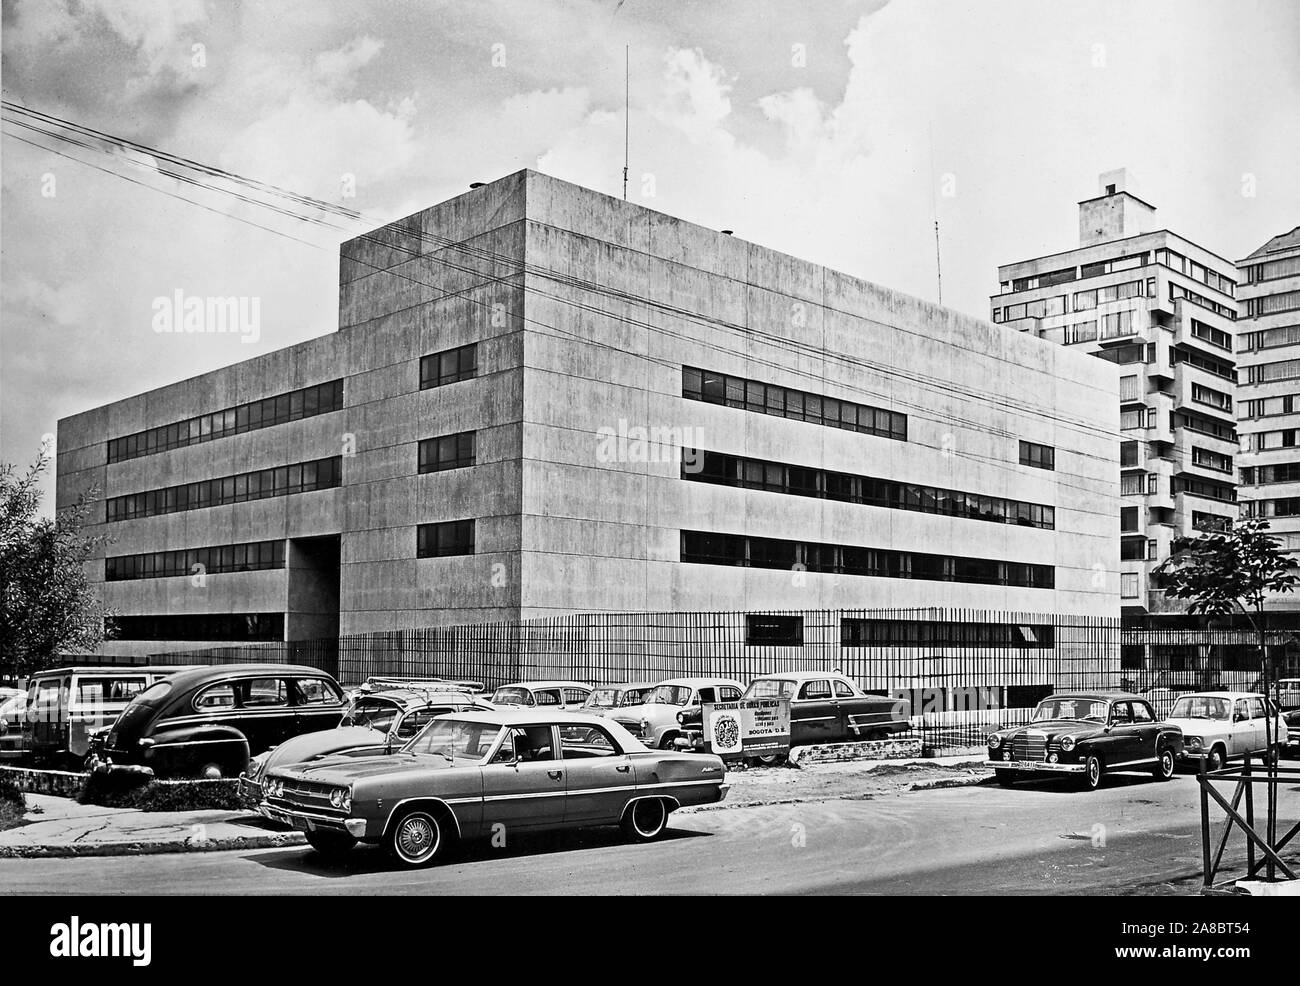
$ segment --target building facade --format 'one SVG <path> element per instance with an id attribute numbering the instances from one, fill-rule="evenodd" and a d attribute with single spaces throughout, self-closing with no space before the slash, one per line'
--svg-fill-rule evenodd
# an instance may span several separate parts
<path id="1" fill-rule="evenodd" d="M 1135 195 L 1123 170 L 1102 174 L 1098 195 L 1079 203 L 1079 244 L 1076 249 L 999 267 L 1000 292 L 991 298 L 992 321 L 1117 365 L 1119 371 L 1121 600 L 1124 618 L 1133 626 L 1176 622 L 1185 605 L 1166 597 L 1153 570 L 1168 558 L 1173 538 L 1220 528 L 1236 517 L 1236 398 L 1237 270 L 1231 262 L 1157 225 L 1154 208 Z"/>
<path id="2" fill-rule="evenodd" d="M 106 652 L 143 653 L 247 640 L 292 639 L 581 612 L 811 609 L 946 606 L 1008 611 L 1116 616 L 1119 586 L 1117 366 L 648 209 L 525 170 L 349 241 L 341 247 L 339 329 L 319 338 L 61 420 L 58 437 L 58 501 L 65 506 L 93 484 L 106 492 L 101 531 L 114 540 L 89 569 L 117 618 Z"/>
<path id="3" fill-rule="evenodd" d="M 1241 317 L 1238 324 L 1240 463 L 1240 488 L 1242 515 L 1268 518 L 1271 532 L 1293 557 L 1300 557 L 1300 449 L 1296 446 L 1300 428 L 1300 227 L 1274 237 L 1239 263 Z M 1291 593 L 1268 600 L 1269 609 L 1300 611 L 1300 601 Z"/>

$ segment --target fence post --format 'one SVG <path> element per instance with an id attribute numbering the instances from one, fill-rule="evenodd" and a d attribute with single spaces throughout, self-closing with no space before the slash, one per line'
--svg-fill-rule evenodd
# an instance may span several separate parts
<path id="1" fill-rule="evenodd" d="M 1212 886 L 1210 835 L 1209 799 L 1206 786 L 1209 782 L 1206 770 L 1206 757 L 1201 757 L 1198 771 L 1198 781 L 1200 802 L 1203 866 L 1203 887 L 1207 889 Z"/>
<path id="2" fill-rule="evenodd" d="M 1246 820 L 1250 829 L 1254 829 L 1252 762 L 1251 754 L 1247 753 L 1244 759 L 1243 770 L 1246 781 L 1245 799 L 1246 803 Z M 1255 846 L 1253 840 L 1246 838 L 1248 861 L 1247 873 L 1248 877 L 1253 877 L 1255 870 Z"/>

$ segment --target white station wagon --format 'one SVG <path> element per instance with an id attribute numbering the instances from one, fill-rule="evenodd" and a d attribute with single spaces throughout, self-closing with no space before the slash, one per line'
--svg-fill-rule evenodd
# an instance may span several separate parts
<path id="1" fill-rule="evenodd" d="M 1183 758 L 1193 760 L 1206 759 L 1206 770 L 1219 770 L 1229 759 L 1241 759 L 1247 754 L 1262 757 L 1267 749 L 1265 697 L 1257 693 L 1217 691 L 1186 693 L 1177 699 L 1167 720 L 1170 724 L 1180 727 L 1184 736 Z M 1285 719 L 1278 717 L 1278 736 L 1273 738 L 1276 751 L 1285 748 L 1289 740 Z"/>

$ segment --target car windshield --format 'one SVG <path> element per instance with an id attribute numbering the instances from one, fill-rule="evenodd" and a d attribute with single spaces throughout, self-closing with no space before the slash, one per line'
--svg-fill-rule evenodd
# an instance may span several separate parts
<path id="1" fill-rule="evenodd" d="M 0 716 L 14 714 L 25 710 L 27 696 L 24 692 L 17 695 L 11 696 L 0 701 Z"/>
<path id="2" fill-rule="evenodd" d="M 363 697 L 356 700 L 343 718 L 342 725 L 349 726 L 364 726 L 384 732 L 388 730 L 396 716 L 398 710 L 392 703 Z"/>
<path id="3" fill-rule="evenodd" d="M 1085 720 L 1106 723 L 1108 714 L 1106 701 L 1083 698 L 1062 698 L 1045 700 L 1039 704 L 1033 717 L 1035 721 L 1067 719 L 1065 720 Z"/>
<path id="4" fill-rule="evenodd" d="M 757 679 L 752 682 L 742 696 L 742 700 L 782 698 L 787 699 L 793 698 L 796 690 L 796 683 L 790 680 L 774 679 Z"/>
<path id="5" fill-rule="evenodd" d="M 510 686 L 499 688 L 494 692 L 492 699 L 493 704 L 499 704 L 531 706 L 535 704 L 532 694 L 525 688 Z"/>
<path id="6" fill-rule="evenodd" d="M 1227 699 L 1204 696 L 1189 696 L 1180 698 L 1176 701 L 1170 714 L 1170 718 L 1219 720 L 1227 721 L 1230 717 L 1230 703 Z"/>
<path id="7" fill-rule="evenodd" d="M 499 724 L 442 719 L 435 719 L 403 748 L 405 752 L 430 755 L 438 755 L 452 762 L 478 763 L 486 755 L 502 728 Z"/>
<path id="8" fill-rule="evenodd" d="M 620 699 L 619 705 L 624 707 L 644 704 L 647 700 L 650 693 L 653 689 L 648 687 L 642 687 L 640 688 L 630 688 L 624 690 Z"/>
<path id="9" fill-rule="evenodd" d="M 616 688 L 597 688 L 591 692 L 584 704 L 588 708 L 613 708 L 619 704 L 620 690 Z"/>
<path id="10" fill-rule="evenodd" d="M 646 704 L 662 704 L 678 706 L 686 705 L 690 701 L 694 691 L 690 686 L 665 684 L 654 687 L 645 700 Z"/>

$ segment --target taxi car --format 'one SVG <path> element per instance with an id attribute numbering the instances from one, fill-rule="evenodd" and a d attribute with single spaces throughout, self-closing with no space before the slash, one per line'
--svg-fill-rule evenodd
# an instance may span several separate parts
<path id="1" fill-rule="evenodd" d="M 1210 771 L 1221 769 L 1230 759 L 1240 759 L 1248 754 L 1263 758 L 1268 752 L 1268 733 L 1272 727 L 1265 722 L 1269 714 L 1264 696 L 1260 694 L 1230 691 L 1188 693 L 1180 697 L 1174 705 L 1168 721 L 1182 730 L 1184 738 L 1183 760 L 1196 761 L 1205 759 L 1205 768 Z M 1273 753 L 1286 748 L 1289 739 L 1287 719 L 1278 715 L 1277 734 L 1273 739 Z"/>
<path id="2" fill-rule="evenodd" d="M 1100 787 L 1106 772 L 1130 769 L 1148 769 L 1158 781 L 1170 779 L 1183 749 L 1183 736 L 1178 726 L 1158 720 L 1150 704 L 1139 695 L 1115 692 L 1070 692 L 1050 695 L 1039 703 L 1029 724 L 1000 729 L 988 735 L 989 760 L 999 784 L 1008 785 L 1030 776 L 1075 775 L 1090 791 Z"/>
<path id="3" fill-rule="evenodd" d="M 622 706 L 607 715 L 648 746 L 663 749 L 673 748 L 679 740 L 687 738 L 687 728 L 684 724 L 689 709 L 707 703 L 738 701 L 744 686 L 734 679 L 707 677 L 683 677 L 663 680 L 651 690 L 640 705 Z"/>
<path id="4" fill-rule="evenodd" d="M 270 767 L 306 762 L 334 755 L 369 756 L 393 753 L 420 732 L 433 718 L 453 712 L 491 710 L 491 704 L 464 689 L 438 690 L 409 686 L 362 692 L 352 699 L 338 727 L 316 731 L 293 737 L 250 760 L 247 770 L 240 777 L 240 789 L 246 798 L 261 802 L 263 796 L 262 777 Z"/>
<path id="5" fill-rule="evenodd" d="M 569 710 L 575 710 L 582 707 L 593 690 L 590 684 L 575 681 L 559 680 L 536 680 L 512 683 L 500 686 L 492 693 L 491 702 L 494 706 L 526 708 L 541 707 Z"/>
<path id="6" fill-rule="evenodd" d="M 391 756 L 353 758 L 336 757 L 268 770 L 266 777 L 267 815 L 305 833 L 309 846 L 327 856 L 345 852 L 360 842 L 384 845 L 401 866 L 416 867 L 432 864 L 454 842 L 482 837 L 504 826 L 511 832 L 617 825 L 634 841 L 652 841 L 664 833 L 670 813 L 680 807 L 721 802 L 728 790 L 721 758 L 649 750 L 612 720 L 583 713 L 544 709 L 456 713 L 433 720 L 420 734 Z"/>

